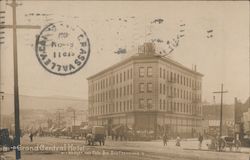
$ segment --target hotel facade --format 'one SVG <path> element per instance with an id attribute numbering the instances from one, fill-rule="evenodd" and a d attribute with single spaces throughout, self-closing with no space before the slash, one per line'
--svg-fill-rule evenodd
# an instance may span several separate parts
<path id="1" fill-rule="evenodd" d="M 89 107 L 88 105 L 89 116 L 88 116 L 90 125 L 101 125 L 106 126 L 109 130 L 113 127 L 119 125 L 123 125 L 136 131 L 151 133 L 158 135 L 166 131 L 169 135 L 174 136 L 178 135 L 189 137 L 194 136 L 201 131 L 202 111 L 201 96 L 202 98 L 202 74 L 197 72 L 196 69 L 189 69 L 178 63 L 170 59 L 155 55 L 154 45 L 151 43 L 145 43 L 140 51 L 136 54 L 88 78 Z"/>

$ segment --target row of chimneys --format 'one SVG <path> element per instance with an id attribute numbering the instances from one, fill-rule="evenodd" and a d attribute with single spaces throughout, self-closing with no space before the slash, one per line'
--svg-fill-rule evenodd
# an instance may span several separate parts
<path id="1" fill-rule="evenodd" d="M 192 65 L 192 70 L 197 71 L 197 66 L 196 65 Z"/>
<path id="2" fill-rule="evenodd" d="M 154 44 L 150 42 L 148 42 L 144 43 L 144 44 L 139 46 L 138 49 L 138 53 L 141 54 L 147 55 L 151 55 L 155 54 L 155 48 Z M 192 71 L 193 69 L 196 73 L 197 70 L 197 66 L 196 65 L 192 65 Z"/>

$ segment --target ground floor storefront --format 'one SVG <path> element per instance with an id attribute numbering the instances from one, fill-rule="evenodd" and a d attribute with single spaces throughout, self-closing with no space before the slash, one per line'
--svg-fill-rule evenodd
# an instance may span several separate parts
<path id="1" fill-rule="evenodd" d="M 114 131 L 114 130 L 122 128 L 119 134 L 122 132 L 126 132 L 130 131 L 134 134 L 139 134 L 151 136 L 155 138 L 160 137 L 165 133 L 170 137 L 174 138 L 178 135 L 182 137 L 196 137 L 201 131 L 201 117 L 188 115 L 182 115 L 166 113 L 156 112 L 127 112 L 127 113 L 108 115 L 104 116 L 92 117 L 91 116 L 89 120 L 91 125 L 101 125 L 106 126 L 108 135 L 111 135 Z"/>

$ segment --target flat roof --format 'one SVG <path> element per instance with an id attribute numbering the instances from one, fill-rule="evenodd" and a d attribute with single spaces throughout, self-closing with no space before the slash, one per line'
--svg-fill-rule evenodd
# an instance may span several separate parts
<path id="1" fill-rule="evenodd" d="M 103 74 L 104 73 L 108 71 L 116 68 L 117 67 L 127 63 L 134 60 L 147 59 L 151 59 L 160 60 L 170 63 L 187 71 L 202 77 L 203 75 L 204 77 L 204 75 L 194 70 L 188 68 L 183 65 L 182 64 L 175 61 L 169 58 L 160 56 L 158 55 L 141 55 L 135 54 L 137 55 L 130 56 L 130 57 L 123 60 L 101 71 L 100 71 L 93 75 L 87 78 L 87 80 L 89 80 Z"/>

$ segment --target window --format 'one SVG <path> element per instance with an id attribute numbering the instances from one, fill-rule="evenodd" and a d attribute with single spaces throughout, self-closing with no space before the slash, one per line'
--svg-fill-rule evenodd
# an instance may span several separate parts
<path id="1" fill-rule="evenodd" d="M 162 76 L 162 68 L 160 68 L 160 79 Z"/>
<path id="2" fill-rule="evenodd" d="M 130 84 L 130 94 L 132 94 L 132 84 Z"/>
<path id="3" fill-rule="evenodd" d="M 179 89 L 177 89 L 177 98 L 179 98 Z"/>
<path id="4" fill-rule="evenodd" d="M 119 112 L 123 111 L 122 110 L 122 102 L 120 102 L 120 105 Z"/>
<path id="5" fill-rule="evenodd" d="M 140 77 L 144 77 L 144 73 L 145 75 L 144 71 L 145 72 L 143 67 L 140 67 L 139 70 L 139 75 Z"/>
<path id="6" fill-rule="evenodd" d="M 126 106 L 127 110 L 126 108 L 127 112 L 129 109 L 129 99 L 127 102 L 127 108 Z"/>
<path id="7" fill-rule="evenodd" d="M 176 102 L 174 102 L 174 112 L 176 112 Z"/>
<path id="8" fill-rule="evenodd" d="M 147 70 L 147 75 L 148 77 L 152 77 L 152 73 L 153 75 L 152 71 L 153 73 L 152 67 L 148 67 Z"/>
<path id="9" fill-rule="evenodd" d="M 167 71 L 167 79 L 169 82 L 169 71 Z"/>
<path id="10" fill-rule="evenodd" d="M 165 85 L 164 83 L 163 86 L 163 93 L 165 96 L 165 89 L 166 91 Z"/>
<path id="11" fill-rule="evenodd" d="M 162 108 L 162 102 L 161 98 L 159 102 L 160 104 L 160 111 Z"/>
<path id="12" fill-rule="evenodd" d="M 144 92 L 144 83 L 140 83 L 139 86 L 139 92 Z"/>
<path id="13" fill-rule="evenodd" d="M 115 112 L 118 112 L 118 102 L 116 102 L 115 108 Z"/>
<path id="14" fill-rule="evenodd" d="M 163 101 L 163 110 L 167 109 L 166 108 L 165 98 Z"/>
<path id="15" fill-rule="evenodd" d="M 123 104 L 123 111 L 126 111 L 126 101 L 124 101 Z"/>
<path id="16" fill-rule="evenodd" d="M 116 102 L 116 108 L 115 112 L 118 112 L 118 102 Z"/>
<path id="17" fill-rule="evenodd" d="M 152 108 L 152 99 L 147 99 L 147 108 L 150 109 Z"/>
<path id="18" fill-rule="evenodd" d="M 167 111 L 170 111 L 170 105 L 168 100 L 167 103 Z"/>
<path id="19" fill-rule="evenodd" d="M 173 102 L 170 102 L 170 110 L 172 113 L 173 109 Z"/>
<path id="20" fill-rule="evenodd" d="M 169 87 L 168 85 L 167 88 L 167 96 L 170 96 Z"/>
<path id="21" fill-rule="evenodd" d="M 165 79 L 165 69 L 163 69 L 163 79 Z"/>
<path id="22" fill-rule="evenodd" d="M 132 74 L 132 68 L 130 71 L 130 77 L 132 80 L 132 76 L 133 72 Z"/>
<path id="23" fill-rule="evenodd" d="M 174 88 L 174 97 L 176 97 L 176 88 Z"/>
<path id="24" fill-rule="evenodd" d="M 162 84 L 160 82 L 160 95 L 162 92 Z"/>
<path id="25" fill-rule="evenodd" d="M 130 100 L 130 110 L 132 110 L 132 100 Z"/>
<path id="26" fill-rule="evenodd" d="M 122 73 L 120 73 L 120 82 L 122 82 Z"/>
<path id="27" fill-rule="evenodd" d="M 139 108 L 144 108 L 144 99 L 139 99 Z"/>
<path id="28" fill-rule="evenodd" d="M 170 86 L 170 97 L 173 97 L 173 88 L 174 87 Z"/>
<path id="29" fill-rule="evenodd" d="M 152 83 L 148 83 L 147 86 L 147 90 L 148 92 L 152 92 Z"/>

